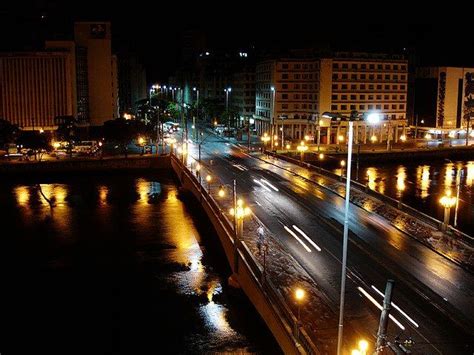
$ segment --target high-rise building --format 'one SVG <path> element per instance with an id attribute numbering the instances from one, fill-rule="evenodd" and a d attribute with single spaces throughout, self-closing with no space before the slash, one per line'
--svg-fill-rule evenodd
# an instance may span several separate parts
<path id="1" fill-rule="evenodd" d="M 386 140 L 389 134 L 394 141 L 405 134 L 406 118 L 407 80 L 407 62 L 402 56 L 377 54 L 339 52 L 330 56 L 308 55 L 289 56 L 264 61 L 257 64 L 256 77 L 256 127 L 259 133 L 268 132 L 280 133 L 282 128 L 284 138 L 293 140 L 302 139 L 307 136 L 316 141 L 317 130 L 321 129 L 319 135 L 321 143 L 338 143 L 347 130 L 347 121 L 334 122 L 328 126 L 319 128 L 321 116 L 325 111 L 348 116 L 354 111 L 363 114 L 371 112 L 379 112 L 385 119 L 379 126 L 367 128 L 363 121 L 356 123 L 355 141 L 366 142 L 369 137 L 374 141 Z"/>
<path id="2" fill-rule="evenodd" d="M 118 67 L 119 83 L 119 96 L 120 114 L 128 113 L 132 113 L 136 114 L 137 106 L 138 101 L 147 98 L 146 79 L 146 71 L 142 64 L 136 56 L 128 53 L 120 53 L 120 57 L 118 59 L 119 69 Z"/>
<path id="3" fill-rule="evenodd" d="M 442 129 L 446 129 L 465 128 L 474 111 L 474 68 L 442 67 L 422 67 L 417 69 L 415 84 L 415 114 L 419 122 L 423 121 L 425 126 Z"/>
<path id="4" fill-rule="evenodd" d="M 0 117 L 9 121 L 25 129 L 51 129 L 54 125 L 55 116 L 75 115 L 76 106 L 75 95 L 75 75 L 74 60 L 69 52 L 61 51 L 50 51 L 46 52 L 32 52 L 8 53 L 0 55 Z"/>
<path id="5" fill-rule="evenodd" d="M 54 117 L 70 115 L 78 118 L 82 125 L 102 125 L 105 121 L 118 117 L 119 98 L 118 93 L 119 85 L 117 73 L 117 58 L 112 54 L 111 45 L 110 22 L 98 23 L 75 23 L 75 41 L 47 41 L 43 52 L 4 53 L 0 55 L 0 116 L 26 129 L 36 128 L 55 129 Z"/>
<path id="6" fill-rule="evenodd" d="M 76 22 L 74 28 L 74 37 L 77 48 L 85 54 L 87 59 L 86 64 L 82 68 L 87 70 L 89 121 L 91 125 L 101 125 L 106 121 L 118 117 L 118 99 L 117 68 L 116 61 L 112 54 L 111 27 L 110 22 Z M 77 74 L 84 76 L 83 72 Z"/>

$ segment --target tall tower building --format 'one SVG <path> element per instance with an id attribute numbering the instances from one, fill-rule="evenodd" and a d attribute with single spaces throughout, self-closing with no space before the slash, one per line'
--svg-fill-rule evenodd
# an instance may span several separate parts
<path id="1" fill-rule="evenodd" d="M 77 69 L 78 82 L 84 85 L 87 85 L 88 99 L 86 104 L 85 98 L 78 97 L 78 111 L 79 112 L 87 106 L 90 125 L 96 126 L 101 125 L 106 121 L 117 117 L 118 97 L 117 93 L 118 89 L 116 81 L 117 75 L 117 67 L 112 53 L 111 32 L 111 27 L 110 22 L 76 22 L 74 29 L 74 34 L 77 51 L 78 62 Z M 85 103 L 81 109 L 81 102 Z M 87 77 L 87 83 L 84 82 Z M 80 95 L 80 89 L 77 94 Z"/>

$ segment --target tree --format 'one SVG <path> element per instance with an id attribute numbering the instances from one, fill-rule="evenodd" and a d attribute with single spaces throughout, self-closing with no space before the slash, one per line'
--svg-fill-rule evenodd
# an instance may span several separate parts
<path id="1" fill-rule="evenodd" d="M 0 147 L 4 146 L 6 144 L 10 143 L 14 143 L 15 141 L 19 130 L 17 126 L 12 124 L 8 121 L 4 119 L 0 119 Z"/>

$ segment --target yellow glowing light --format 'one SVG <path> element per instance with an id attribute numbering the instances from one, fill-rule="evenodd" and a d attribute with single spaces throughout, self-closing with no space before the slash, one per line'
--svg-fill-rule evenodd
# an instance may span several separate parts
<path id="1" fill-rule="evenodd" d="M 54 141 L 53 140 L 52 145 L 55 149 L 57 149 L 61 146 L 60 142 L 56 142 Z"/>
<path id="2" fill-rule="evenodd" d="M 359 350 L 363 352 L 366 352 L 368 350 L 369 344 L 366 340 L 360 340 L 358 344 L 359 346 Z"/>
<path id="3" fill-rule="evenodd" d="M 214 126 L 217 126 L 218 122 L 216 121 L 214 121 Z"/>
<path id="4" fill-rule="evenodd" d="M 218 196 L 220 197 L 224 197 L 225 195 L 225 189 L 221 186 L 218 192 Z"/>
<path id="5" fill-rule="evenodd" d="M 274 140 L 278 140 L 278 136 L 276 135 L 274 135 Z"/>
<path id="6" fill-rule="evenodd" d="M 298 287 L 295 291 L 295 299 L 298 301 L 300 301 L 304 299 L 305 295 L 305 291 L 303 289 L 299 288 Z"/>
<path id="7" fill-rule="evenodd" d="M 343 142 L 345 138 L 344 137 L 343 135 L 339 135 L 338 138 L 338 140 L 339 142 Z"/>
<path id="8" fill-rule="evenodd" d="M 361 355 L 361 352 L 359 350 L 355 349 L 354 348 L 351 352 L 351 355 Z"/>
<path id="9" fill-rule="evenodd" d="M 405 183 L 406 177 L 406 172 L 404 167 L 400 167 L 398 168 L 397 179 L 397 190 L 401 192 L 404 191 L 406 187 Z"/>
<path id="10" fill-rule="evenodd" d="M 291 147 L 291 145 L 290 144 L 286 144 L 286 149 L 288 149 L 288 151 Z"/>
<path id="11" fill-rule="evenodd" d="M 311 138 L 307 135 L 305 135 L 304 139 L 306 140 L 304 141 L 309 141 L 310 139 Z"/>
<path id="12" fill-rule="evenodd" d="M 278 142 L 276 142 L 273 144 L 277 147 L 278 146 Z"/>
<path id="13" fill-rule="evenodd" d="M 439 201 L 445 208 L 450 208 L 456 204 L 456 197 L 452 196 L 451 190 L 447 190 L 446 193 L 446 195 L 442 197 L 441 198 Z"/>
<path id="14" fill-rule="evenodd" d="M 340 164 L 342 168 L 343 167 L 347 164 L 346 163 L 345 160 L 341 160 Z"/>
<path id="15" fill-rule="evenodd" d="M 404 142 L 408 139 L 407 138 L 406 135 L 401 135 L 400 138 L 401 141 Z"/>
<path id="16" fill-rule="evenodd" d="M 196 171 L 200 171 L 201 169 L 201 165 L 198 163 L 196 166 Z"/>
<path id="17" fill-rule="evenodd" d="M 372 143 L 373 143 L 377 142 L 378 138 L 377 140 L 377 136 L 373 135 L 372 135 L 370 139 Z"/>
<path id="18" fill-rule="evenodd" d="M 212 176 L 211 175 L 207 175 L 206 177 L 206 181 L 209 182 L 212 180 Z"/>
<path id="19" fill-rule="evenodd" d="M 143 137 L 139 137 L 138 139 L 138 143 L 141 145 L 144 144 L 145 141 Z"/>
<path id="20" fill-rule="evenodd" d="M 429 140 L 432 139 L 432 135 L 429 133 L 428 132 L 425 136 L 425 139 Z"/>
<path id="21" fill-rule="evenodd" d="M 450 131 L 448 135 L 450 138 L 455 138 L 456 132 L 454 131 Z"/>
<path id="22" fill-rule="evenodd" d="M 322 153 L 319 154 L 319 159 L 322 160 L 324 159 L 324 154 Z"/>

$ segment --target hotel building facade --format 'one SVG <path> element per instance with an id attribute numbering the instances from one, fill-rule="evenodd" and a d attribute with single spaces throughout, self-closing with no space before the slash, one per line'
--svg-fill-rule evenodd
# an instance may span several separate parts
<path id="1" fill-rule="evenodd" d="M 40 52 L 0 53 L 0 117 L 16 124 L 23 129 L 56 129 L 54 119 L 59 116 L 73 116 L 78 118 L 81 124 L 95 126 L 102 125 L 105 121 L 118 117 L 118 92 L 117 59 L 111 52 L 110 23 L 75 23 L 75 41 L 46 41 L 45 50 Z"/>
<path id="2" fill-rule="evenodd" d="M 330 56 L 294 56 L 263 61 L 258 63 L 256 69 L 256 112 L 254 116 L 258 133 L 271 132 L 281 137 L 283 132 L 284 140 L 300 140 L 307 136 L 314 141 L 319 140 L 321 144 L 335 144 L 344 142 L 347 131 L 347 121 L 330 122 L 322 118 L 323 112 L 330 112 L 348 116 L 354 111 L 364 114 L 371 112 L 379 112 L 384 118 L 380 124 L 374 127 L 368 127 L 364 121 L 356 121 L 354 138 L 355 142 L 386 141 L 389 134 L 392 141 L 398 141 L 399 137 L 405 134 L 406 116 L 408 61 L 401 56 L 361 53 L 352 53 L 340 52 Z"/>

